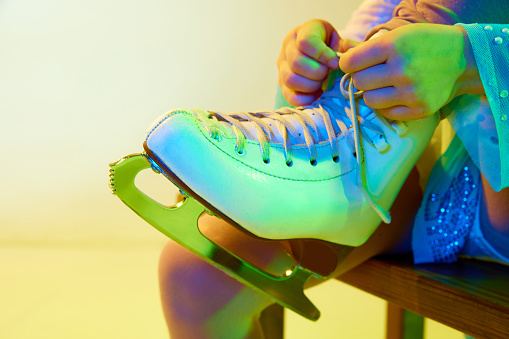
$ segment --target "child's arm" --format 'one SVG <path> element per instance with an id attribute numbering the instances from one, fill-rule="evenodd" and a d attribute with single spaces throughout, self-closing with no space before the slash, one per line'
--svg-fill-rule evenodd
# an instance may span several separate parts
<path id="1" fill-rule="evenodd" d="M 352 73 L 355 86 L 364 92 L 364 99 L 367 105 L 389 118 L 399 120 L 410 120 L 424 118 L 433 114 L 456 97 L 465 93 L 480 94 L 484 93 L 470 43 L 463 28 L 455 26 L 428 24 L 414 24 L 403 26 L 363 43 L 342 56 L 339 64 L 344 72 Z"/>
<path id="2" fill-rule="evenodd" d="M 357 88 L 365 91 L 364 98 L 367 104 L 389 118 L 406 120 L 423 118 L 439 110 L 446 115 L 474 161 L 493 189 L 497 191 L 509 186 L 509 78 L 507 69 L 509 64 L 509 25 L 491 24 L 476 24 L 451 26 L 431 24 L 413 24 L 400 27 L 377 38 L 368 41 L 349 51 L 341 57 L 340 66 L 343 71 L 353 73 L 354 82 Z"/>

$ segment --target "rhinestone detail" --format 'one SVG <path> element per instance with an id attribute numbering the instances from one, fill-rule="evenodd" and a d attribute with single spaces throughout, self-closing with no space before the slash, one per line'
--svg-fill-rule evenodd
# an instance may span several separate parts
<path id="1" fill-rule="evenodd" d="M 456 260 L 457 254 L 461 251 L 476 215 L 479 198 L 479 183 L 475 183 L 470 170 L 466 165 L 460 172 L 458 176 L 452 181 L 450 186 L 445 193 L 437 194 L 430 194 L 426 202 L 424 216 L 425 220 L 429 222 L 426 231 L 429 238 L 429 243 L 435 262 L 452 262 Z"/>

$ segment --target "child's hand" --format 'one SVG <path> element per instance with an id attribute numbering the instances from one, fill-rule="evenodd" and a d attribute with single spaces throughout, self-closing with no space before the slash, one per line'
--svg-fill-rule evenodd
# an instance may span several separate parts
<path id="1" fill-rule="evenodd" d="M 284 96 L 291 105 L 297 106 L 309 104 L 319 97 L 322 92 L 322 84 L 327 77 L 329 69 L 339 69 L 339 59 L 335 51 L 341 50 L 344 51 L 354 42 L 347 40 L 342 40 L 332 25 L 324 20 L 313 19 L 291 30 L 284 39 L 281 51 L 277 61 L 279 72 L 279 82 Z"/>
<path id="2" fill-rule="evenodd" d="M 344 72 L 351 73 L 356 88 L 363 91 L 366 104 L 388 118 L 399 120 L 410 120 L 424 118 L 433 114 L 457 96 L 466 93 L 482 93 L 479 75 L 468 38 L 461 27 L 432 24 L 410 24 L 385 33 L 374 39 L 365 42 L 350 50 L 341 57 L 340 66 Z"/>

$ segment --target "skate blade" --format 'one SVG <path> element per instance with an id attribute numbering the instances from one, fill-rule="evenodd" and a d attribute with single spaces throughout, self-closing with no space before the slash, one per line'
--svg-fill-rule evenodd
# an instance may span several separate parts
<path id="1" fill-rule="evenodd" d="M 304 285 L 311 276 L 321 277 L 311 271 L 297 265 L 287 270 L 285 275 L 279 277 L 269 274 L 245 261 L 214 243 L 200 232 L 198 226 L 198 219 L 202 213 L 206 211 L 204 206 L 191 197 L 186 195 L 183 200 L 173 206 L 167 207 L 161 205 L 140 191 L 135 185 L 135 177 L 141 171 L 151 167 L 158 173 L 159 168 L 153 168 L 146 154 L 134 154 L 125 157 L 114 163 L 110 164 L 110 188 L 128 207 L 159 231 L 211 264 L 217 267 L 235 279 L 259 292 L 275 302 L 315 322 L 320 316 L 320 312 L 304 294 Z"/>

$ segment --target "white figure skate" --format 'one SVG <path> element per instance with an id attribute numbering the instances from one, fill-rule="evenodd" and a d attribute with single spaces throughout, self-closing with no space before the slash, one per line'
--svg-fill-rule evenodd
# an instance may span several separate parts
<path id="1" fill-rule="evenodd" d="M 111 183 L 115 193 L 140 216 L 162 232 L 242 282 L 258 290 L 277 302 L 310 319 L 316 320 L 320 313 L 303 294 L 304 283 L 314 273 L 298 266 L 289 269 L 287 276 L 275 277 L 265 273 L 231 254 L 204 237 L 197 228 L 197 218 L 205 210 L 258 237 L 270 239 L 312 238 L 349 246 L 359 246 L 366 241 L 382 221 L 390 222 L 389 210 L 403 183 L 430 139 L 439 121 L 437 114 L 423 120 L 406 122 L 389 121 L 364 105 L 361 93 L 356 93 L 346 74 L 331 90 L 327 91 L 312 105 L 295 109 L 287 108 L 274 112 L 240 112 L 228 114 L 198 110 L 178 110 L 167 114 L 150 129 L 144 144 L 146 154 L 131 156 L 111 165 Z M 169 208 L 159 205 L 139 191 L 134 185 L 134 178 L 139 171 L 150 166 L 170 179 L 187 197 L 179 204 Z"/>

